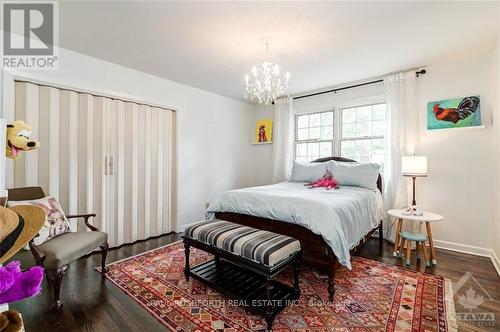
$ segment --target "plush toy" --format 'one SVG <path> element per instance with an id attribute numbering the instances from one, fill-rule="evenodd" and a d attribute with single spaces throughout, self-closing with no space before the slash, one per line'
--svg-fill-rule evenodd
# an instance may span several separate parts
<path id="1" fill-rule="evenodd" d="M 325 187 L 327 190 L 336 189 L 339 187 L 339 184 L 331 172 L 327 171 L 325 175 L 320 179 L 316 181 L 307 184 L 305 185 L 309 188 Z"/>
<path id="2" fill-rule="evenodd" d="M 41 292 L 41 285 L 43 278 L 44 269 L 39 266 L 35 266 L 21 273 L 19 261 L 13 261 L 6 265 L 0 267 L 0 304 L 14 302 L 37 295 Z"/>
<path id="3" fill-rule="evenodd" d="M 32 127 L 21 120 L 17 120 L 12 123 L 7 125 L 7 129 L 6 156 L 11 159 L 18 159 L 21 151 L 28 151 L 37 149 L 40 147 L 40 143 L 36 141 L 30 139 L 32 132 Z"/>
<path id="4" fill-rule="evenodd" d="M 22 319 L 21 314 L 15 310 L 12 309 L 7 311 L 0 313 L 0 332 L 18 332 L 25 331 Z"/>

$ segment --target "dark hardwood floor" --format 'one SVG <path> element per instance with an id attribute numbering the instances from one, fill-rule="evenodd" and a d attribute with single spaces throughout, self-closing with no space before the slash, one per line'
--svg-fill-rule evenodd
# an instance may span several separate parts
<path id="1" fill-rule="evenodd" d="M 100 257 L 97 253 L 80 259 L 69 266 L 64 279 L 61 292 L 64 305 L 62 312 L 56 313 L 51 312 L 52 295 L 45 281 L 43 292 L 37 297 L 11 304 L 11 308 L 16 309 L 22 313 L 27 331 L 164 331 L 165 329 L 155 318 L 119 289 L 102 277 L 94 268 L 99 265 Z M 500 279 L 489 259 L 437 249 L 438 265 L 426 271 L 428 273 L 442 275 L 456 282 L 468 271 L 495 301 L 486 301 L 475 311 L 495 313 L 497 325 L 486 327 L 460 325 L 460 331 L 500 331 Z M 108 257 L 108 262 L 119 260 L 181 239 L 178 234 L 170 234 L 110 250 Z M 396 261 L 392 256 L 392 246 L 388 241 L 380 252 L 377 239 L 370 239 L 357 254 L 360 256 L 402 266 L 401 260 Z M 23 252 L 14 257 L 23 261 L 23 266 L 33 265 L 29 252 Z M 470 312 L 463 308 L 455 295 L 456 312 Z M 423 265 L 417 267 L 415 257 L 410 268 L 424 271 Z"/>

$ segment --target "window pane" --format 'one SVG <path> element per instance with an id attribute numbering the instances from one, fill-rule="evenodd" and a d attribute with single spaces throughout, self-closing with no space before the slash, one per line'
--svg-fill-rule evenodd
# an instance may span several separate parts
<path id="1" fill-rule="evenodd" d="M 351 138 L 356 137 L 356 124 L 354 123 L 352 124 L 343 124 L 342 127 L 342 137 L 347 138 Z"/>
<path id="2" fill-rule="evenodd" d="M 319 139 L 321 135 L 321 127 L 314 127 L 309 129 L 309 139 Z"/>
<path id="3" fill-rule="evenodd" d="M 373 105 L 373 119 L 376 120 L 385 120 L 386 118 L 386 104 L 376 104 L 378 105 Z"/>
<path id="4" fill-rule="evenodd" d="M 357 137 L 365 137 L 372 136 L 372 122 L 358 122 L 357 127 Z"/>
<path id="5" fill-rule="evenodd" d="M 326 126 L 321 128 L 321 139 L 333 139 L 333 126 Z"/>
<path id="6" fill-rule="evenodd" d="M 308 156 L 311 157 L 319 157 L 319 143 L 308 143 Z"/>
<path id="7" fill-rule="evenodd" d="M 333 112 L 324 112 L 326 113 L 322 113 L 322 126 L 332 126 L 333 124 Z"/>
<path id="8" fill-rule="evenodd" d="M 306 128 L 304 129 L 298 129 L 297 134 L 298 135 L 297 140 L 305 140 L 309 138 L 308 131 L 308 129 Z"/>
<path id="9" fill-rule="evenodd" d="M 356 121 L 356 110 L 355 108 L 351 108 L 349 109 L 344 109 L 342 112 L 342 122 L 345 123 L 352 123 Z"/>
<path id="10" fill-rule="evenodd" d="M 321 114 L 319 113 L 315 113 L 317 114 L 313 114 L 309 115 L 309 126 L 312 127 L 319 127 L 321 124 Z"/>
<path id="11" fill-rule="evenodd" d="M 384 139 L 373 139 L 372 142 L 372 153 L 375 155 L 383 155 L 385 151 L 385 144 Z"/>
<path id="12" fill-rule="evenodd" d="M 341 156 L 349 158 L 354 159 L 354 158 L 356 154 L 356 141 L 342 141 L 341 144 Z"/>
<path id="13" fill-rule="evenodd" d="M 357 121 L 371 121 L 372 119 L 372 107 L 371 105 L 369 106 L 365 106 L 357 108 Z"/>
<path id="14" fill-rule="evenodd" d="M 363 140 L 357 140 L 356 143 L 356 154 L 361 156 L 366 155 L 371 155 L 371 140 L 365 140 L 367 139 Z"/>
<path id="15" fill-rule="evenodd" d="M 304 128 L 308 127 L 308 115 L 302 115 L 297 117 L 297 128 Z"/>
<path id="16" fill-rule="evenodd" d="M 323 142 L 321 143 L 320 144 L 320 157 L 325 157 L 332 156 L 332 143 L 330 142 Z"/>
<path id="17" fill-rule="evenodd" d="M 386 122 L 384 121 L 373 121 L 373 136 L 384 136 L 385 132 L 385 128 Z"/>
<path id="18" fill-rule="evenodd" d="M 305 163 L 309 162 L 308 157 L 298 157 L 295 159 L 299 162 Z"/>
<path id="19" fill-rule="evenodd" d="M 303 157 L 307 156 L 307 143 L 296 144 L 296 156 L 299 157 Z"/>

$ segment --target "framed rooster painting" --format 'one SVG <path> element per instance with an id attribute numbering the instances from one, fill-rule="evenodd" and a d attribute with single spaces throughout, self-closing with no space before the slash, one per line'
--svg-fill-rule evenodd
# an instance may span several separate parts
<path id="1" fill-rule="evenodd" d="M 427 116 L 428 120 L 427 127 L 428 130 L 467 127 L 481 126 L 480 96 L 469 96 L 464 97 L 435 101 L 428 102 L 427 107 Z"/>

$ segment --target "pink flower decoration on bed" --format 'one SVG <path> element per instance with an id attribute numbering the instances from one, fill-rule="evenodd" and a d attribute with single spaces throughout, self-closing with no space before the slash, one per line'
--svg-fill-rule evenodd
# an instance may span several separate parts
<path id="1" fill-rule="evenodd" d="M 325 175 L 320 179 L 316 181 L 306 184 L 306 186 L 310 189 L 319 187 L 323 187 L 327 189 L 327 190 L 336 189 L 339 187 L 339 184 L 331 172 L 327 171 Z"/>

